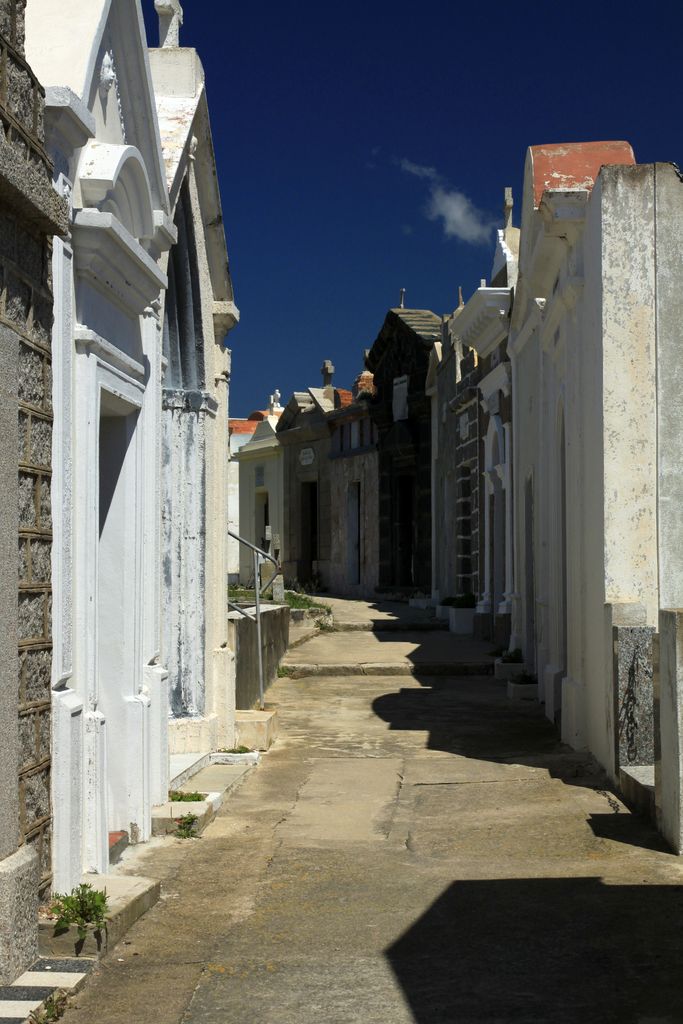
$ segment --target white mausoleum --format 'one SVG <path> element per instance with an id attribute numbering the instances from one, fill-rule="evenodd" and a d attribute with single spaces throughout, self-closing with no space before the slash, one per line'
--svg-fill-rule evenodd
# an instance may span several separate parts
<path id="1" fill-rule="evenodd" d="M 161 257 L 177 239 L 169 202 L 140 0 L 68 0 L 56 6 L 47 0 L 32 0 L 27 9 L 28 54 L 47 87 L 47 142 L 55 165 L 55 185 L 71 202 L 70 236 L 54 246 L 54 540 L 53 563 L 54 605 L 53 717 L 54 887 L 62 892 L 76 884 L 83 873 L 107 870 L 110 832 L 126 831 L 134 842 L 150 837 L 152 805 L 165 799 L 168 785 L 168 674 L 161 658 L 161 469 L 163 352 L 161 308 L 167 280 Z"/>

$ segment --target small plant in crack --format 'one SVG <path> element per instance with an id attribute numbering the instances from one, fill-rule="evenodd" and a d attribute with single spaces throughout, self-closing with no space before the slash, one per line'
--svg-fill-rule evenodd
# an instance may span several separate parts
<path id="1" fill-rule="evenodd" d="M 194 839 L 199 838 L 196 830 L 199 819 L 197 815 L 189 813 L 175 820 L 177 827 L 174 834 L 177 837 L 183 839 Z"/>
<path id="2" fill-rule="evenodd" d="M 93 926 L 96 933 L 107 927 L 105 917 L 107 910 L 107 900 L 106 891 L 94 889 L 90 884 L 84 883 L 73 889 L 70 894 L 56 894 L 49 911 L 56 919 L 54 933 L 58 935 L 66 931 L 73 925 L 77 928 L 78 936 L 81 941 L 85 940 L 88 930 L 88 926 Z"/>
<path id="3" fill-rule="evenodd" d="M 42 1007 L 36 1010 L 32 1011 L 28 1019 L 30 1024 L 51 1024 L 61 1019 L 67 1007 L 67 993 L 61 990 L 58 990 L 47 998 Z"/>
<path id="4" fill-rule="evenodd" d="M 169 801 L 173 803 L 182 802 L 200 802 L 206 799 L 207 794 L 195 791 L 191 792 L 186 792 L 179 790 L 169 790 Z"/>

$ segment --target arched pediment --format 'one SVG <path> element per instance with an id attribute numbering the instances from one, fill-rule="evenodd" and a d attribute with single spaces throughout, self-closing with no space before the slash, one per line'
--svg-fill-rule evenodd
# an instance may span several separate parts
<path id="1" fill-rule="evenodd" d="M 91 140 L 83 150 L 78 170 L 78 181 L 83 208 L 93 208 L 114 215 L 125 229 L 137 240 L 146 241 L 152 238 L 155 231 L 152 193 L 146 168 L 140 152 L 134 146 L 103 143 Z"/>

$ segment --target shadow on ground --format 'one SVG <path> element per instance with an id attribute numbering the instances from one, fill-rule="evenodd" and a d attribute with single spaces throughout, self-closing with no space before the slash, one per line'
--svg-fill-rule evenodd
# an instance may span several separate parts
<path id="1" fill-rule="evenodd" d="M 470 1022 L 544 1022 L 560 1024 L 677 1024 L 683 1021 L 683 938 L 683 888 L 676 886 L 636 886 L 604 885 L 598 877 L 464 881 L 454 882 L 386 954 L 418 1024 L 466 1024 Z"/>

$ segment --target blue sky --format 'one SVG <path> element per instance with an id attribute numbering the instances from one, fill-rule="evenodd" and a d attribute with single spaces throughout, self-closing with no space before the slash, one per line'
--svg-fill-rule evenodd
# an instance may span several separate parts
<path id="1" fill-rule="evenodd" d="M 182 43 L 197 47 L 205 67 L 233 281 L 243 321 L 228 337 L 233 356 L 230 416 L 245 416 L 279 386 L 285 401 L 293 391 L 319 384 L 322 359 L 333 359 L 338 386 L 350 386 L 401 287 L 407 288 L 406 305 L 444 313 L 456 307 L 458 284 L 467 296 L 491 270 L 493 225 L 500 221 L 504 186 L 513 186 L 518 224 L 524 158 L 527 145 L 596 139 L 628 139 L 639 162 L 683 160 L 682 84 L 679 53 L 683 14 L 678 6 L 622 4 L 550 9 L 538 4 L 463 4 L 430 0 L 262 3 L 186 0 Z M 151 46 L 158 38 L 153 0 L 143 0 Z"/>

